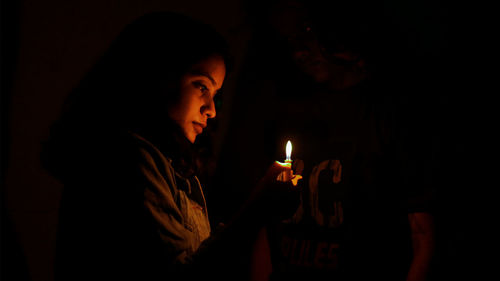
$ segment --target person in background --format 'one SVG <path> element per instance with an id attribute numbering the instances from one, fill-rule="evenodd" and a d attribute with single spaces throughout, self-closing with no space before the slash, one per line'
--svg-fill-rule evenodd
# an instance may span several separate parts
<path id="1" fill-rule="evenodd" d="M 168 12 L 156 12 L 142 16 L 126 27 L 68 98 L 60 118 L 52 127 L 50 137 L 43 145 L 42 159 L 46 169 L 64 184 L 57 237 L 55 280 L 197 280 L 201 278 L 238 280 L 244 278 L 231 271 L 231 261 L 240 247 L 251 242 L 257 232 L 263 225 L 288 215 L 295 210 L 299 201 L 299 193 L 292 183 L 276 181 L 278 174 L 291 168 L 273 162 L 260 164 L 270 167 L 256 186 L 250 198 L 219 229 L 216 222 L 209 220 L 208 205 L 200 179 L 206 163 L 198 152 L 210 150 L 206 142 L 196 142 L 216 116 L 215 99 L 219 95 L 231 63 L 225 39 L 210 26 L 179 14 Z M 273 208 L 277 201 L 283 204 L 279 210 Z M 233 200 L 228 195 L 220 200 Z"/>
<path id="2" fill-rule="evenodd" d="M 413 58 L 409 56 L 398 31 L 389 26 L 376 6 L 360 1 L 351 2 L 333 1 L 329 5 L 316 1 L 285 0 L 259 5 L 252 2 L 248 8 L 255 27 L 254 36 L 250 41 L 246 64 L 239 79 L 239 93 L 234 110 L 240 114 L 235 118 L 221 163 L 231 163 L 235 177 L 254 179 L 264 170 L 255 163 L 284 158 L 285 141 L 291 140 L 293 147 L 292 157 L 295 173 L 303 175 L 300 207 L 294 214 L 277 225 L 271 225 L 260 233 L 261 240 L 252 250 L 250 261 L 254 265 L 252 280 L 429 280 L 435 245 L 433 210 L 435 186 L 430 182 L 433 162 L 431 145 L 423 130 L 417 130 L 417 126 L 425 127 L 425 119 L 421 117 L 422 124 L 415 125 L 404 102 L 413 92 L 415 87 Z M 219 179 L 229 187 L 232 180 L 225 175 Z M 241 190 L 251 190 L 251 183 L 235 192 L 244 199 Z M 258 108 L 259 115 L 251 115 Z"/>

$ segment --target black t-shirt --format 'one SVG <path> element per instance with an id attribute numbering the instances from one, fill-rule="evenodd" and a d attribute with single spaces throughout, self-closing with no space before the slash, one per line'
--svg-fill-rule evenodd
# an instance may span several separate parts
<path id="1" fill-rule="evenodd" d="M 412 114 L 401 107 L 398 94 L 405 91 L 396 89 L 401 84 L 391 84 L 391 89 L 386 89 L 387 84 L 368 81 L 344 92 L 326 92 L 313 85 L 302 85 L 292 80 L 277 82 L 272 79 L 254 79 L 248 79 L 239 95 L 240 101 L 233 121 L 220 166 L 225 195 L 232 194 L 231 198 L 244 197 L 245 190 L 251 189 L 272 161 L 285 161 L 285 146 L 289 139 L 292 143 L 292 157 L 294 173 L 304 176 L 299 182 L 302 186 L 301 205 L 293 216 L 268 229 L 273 267 L 272 280 L 363 280 L 367 279 L 396 280 L 405 280 L 411 257 L 411 240 L 408 218 L 410 212 L 429 210 L 429 198 L 421 176 L 427 156 L 418 154 L 426 148 L 419 142 L 426 137 L 413 138 L 416 134 L 402 118 Z"/>
<path id="2" fill-rule="evenodd" d="M 282 104 L 283 112 L 275 111 L 277 122 L 268 130 L 275 132 L 276 141 L 275 146 L 284 148 L 275 155 L 279 159 L 283 155 L 286 141 L 291 140 L 293 147 L 292 156 L 294 170 L 303 176 L 301 183 L 303 188 L 301 204 L 295 215 L 268 230 L 271 245 L 273 268 L 272 280 L 322 280 L 335 278 L 339 280 L 359 280 L 370 278 L 385 280 L 404 280 L 408 269 L 411 249 L 407 215 L 409 211 L 408 198 L 409 191 L 405 185 L 405 157 L 397 130 L 393 127 L 391 103 L 389 99 L 368 100 L 366 95 L 369 88 L 361 87 L 353 91 L 338 93 L 319 92 L 310 94 L 306 97 L 295 97 L 281 98 L 277 104 Z"/>

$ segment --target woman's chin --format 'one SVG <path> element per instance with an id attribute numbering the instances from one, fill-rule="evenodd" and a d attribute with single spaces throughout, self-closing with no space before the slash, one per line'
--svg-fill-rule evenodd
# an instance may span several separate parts
<path id="1" fill-rule="evenodd" d="M 195 132 L 188 132 L 184 131 L 184 135 L 189 142 L 194 143 L 196 139 L 197 135 Z"/>

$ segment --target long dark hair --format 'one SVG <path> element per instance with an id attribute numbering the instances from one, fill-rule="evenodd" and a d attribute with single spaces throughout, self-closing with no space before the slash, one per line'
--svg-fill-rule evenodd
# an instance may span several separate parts
<path id="1" fill-rule="evenodd" d="M 42 163 L 47 170 L 57 177 L 62 178 L 76 158 L 85 159 L 85 153 L 99 145 L 101 141 L 126 131 L 133 131 L 146 136 L 155 144 L 162 143 L 164 148 L 186 173 L 192 172 L 195 160 L 191 157 L 191 146 L 180 130 L 167 116 L 166 108 L 177 101 L 179 97 L 178 84 L 179 78 L 195 64 L 212 55 L 217 54 L 222 56 L 226 64 L 226 69 L 230 68 L 230 59 L 227 44 L 223 37 L 210 26 L 180 14 L 169 12 L 155 12 L 144 15 L 127 25 L 91 70 L 72 91 L 65 102 L 60 119 L 52 125 L 49 141 L 44 142 L 42 150 Z"/>

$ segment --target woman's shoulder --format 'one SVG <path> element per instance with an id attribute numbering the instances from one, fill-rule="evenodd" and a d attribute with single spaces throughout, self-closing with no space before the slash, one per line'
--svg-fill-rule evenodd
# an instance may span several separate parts
<path id="1" fill-rule="evenodd" d="M 128 145 L 135 146 L 137 149 L 142 150 L 149 153 L 150 154 L 162 154 L 158 148 L 149 140 L 144 136 L 138 133 L 132 131 L 128 131 L 124 133 L 124 138 Z"/>
<path id="2" fill-rule="evenodd" d="M 172 159 L 160 151 L 160 149 L 144 136 L 138 133 L 130 131 L 125 132 L 125 141 L 124 145 L 127 146 L 130 151 L 136 155 L 134 158 L 138 160 L 142 165 L 147 164 L 157 166 L 164 166 L 167 168 L 172 168 Z"/>
<path id="3" fill-rule="evenodd" d="M 132 185 L 149 186 L 150 184 L 159 183 L 170 185 L 174 185 L 175 181 L 175 171 L 172 165 L 172 160 L 161 152 L 154 144 L 143 135 L 130 131 L 121 131 L 112 142 L 115 146 L 106 150 L 106 154 L 100 159 L 104 162 L 98 164 L 104 175 L 104 178 L 125 185 Z"/>

